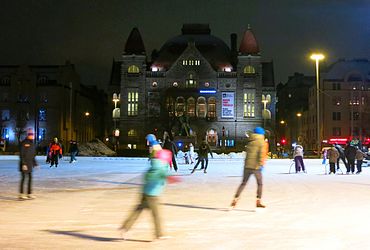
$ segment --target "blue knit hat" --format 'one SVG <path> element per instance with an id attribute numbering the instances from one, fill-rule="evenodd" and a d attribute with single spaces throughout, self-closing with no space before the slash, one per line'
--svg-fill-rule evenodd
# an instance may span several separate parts
<path id="1" fill-rule="evenodd" d="M 264 135 L 265 134 L 265 130 L 261 127 L 257 127 L 254 129 L 254 133 L 257 134 L 259 134 Z"/>
<path id="2" fill-rule="evenodd" d="M 156 139 L 155 135 L 151 134 L 148 134 L 146 137 L 146 139 L 148 142 L 150 146 L 156 145 L 159 144 Z"/>

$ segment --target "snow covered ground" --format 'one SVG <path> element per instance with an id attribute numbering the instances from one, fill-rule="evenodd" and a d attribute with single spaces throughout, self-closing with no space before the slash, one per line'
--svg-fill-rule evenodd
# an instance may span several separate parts
<path id="1" fill-rule="evenodd" d="M 361 175 L 325 175 L 324 167 L 319 159 L 304 160 L 309 173 L 287 174 L 292 160 L 286 159 L 269 160 L 264 170 L 264 179 L 263 202 L 267 205 L 267 209 L 255 209 L 256 182 L 253 176 L 242 194 L 239 204 L 232 212 L 227 209 L 241 180 L 243 161 L 241 156 L 227 157 L 216 157 L 210 160 L 208 174 L 198 171 L 190 175 L 189 165 L 180 164 L 177 175 L 181 176 L 182 182 L 168 186 L 161 198 L 161 210 L 165 232 L 174 238 L 160 241 L 153 241 L 154 230 L 151 216 L 148 212 L 144 212 L 130 231 L 129 240 L 121 241 L 117 229 L 139 200 L 142 174 L 148 166 L 147 158 L 113 158 L 79 157 L 77 163 L 71 164 L 65 158 L 58 168 L 50 168 L 44 163 L 44 158 L 38 158 L 41 166 L 34 174 L 34 193 L 38 196 L 36 200 L 17 201 L 19 177 L 17 156 L 0 156 L 0 249 L 370 249 L 370 198 L 370 168 L 364 168 Z"/>

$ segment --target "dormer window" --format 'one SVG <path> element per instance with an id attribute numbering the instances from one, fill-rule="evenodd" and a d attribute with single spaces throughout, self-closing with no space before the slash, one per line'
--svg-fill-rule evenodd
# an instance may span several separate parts
<path id="1" fill-rule="evenodd" d="M 139 67 L 136 66 L 136 65 L 132 65 L 128 67 L 128 73 L 140 73 L 140 71 Z"/>
<path id="2" fill-rule="evenodd" d="M 255 74 L 256 72 L 255 73 L 255 68 L 253 67 L 254 66 L 248 65 L 244 68 L 244 74 Z"/>
<path id="3" fill-rule="evenodd" d="M 186 60 L 182 60 L 182 65 L 185 66 L 199 66 L 200 64 L 200 60 L 188 59 Z"/>

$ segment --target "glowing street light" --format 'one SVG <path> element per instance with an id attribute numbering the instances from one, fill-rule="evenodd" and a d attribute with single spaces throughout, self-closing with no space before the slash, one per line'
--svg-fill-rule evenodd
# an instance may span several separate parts
<path id="1" fill-rule="evenodd" d="M 324 59 L 326 57 L 322 54 L 318 53 L 315 53 L 311 55 L 310 58 L 315 61 L 316 71 L 316 111 L 317 119 L 316 117 L 317 125 L 317 152 L 319 156 L 320 154 L 320 144 L 321 146 L 320 139 L 320 117 L 319 104 L 320 106 L 319 97 L 319 61 Z"/>

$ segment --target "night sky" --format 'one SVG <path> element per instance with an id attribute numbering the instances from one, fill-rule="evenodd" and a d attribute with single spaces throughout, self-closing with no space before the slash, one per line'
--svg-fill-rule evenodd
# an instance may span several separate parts
<path id="1" fill-rule="evenodd" d="M 286 82 L 288 76 L 296 72 L 314 75 L 314 64 L 308 58 L 310 53 L 316 49 L 326 53 L 326 64 L 332 63 L 340 58 L 370 58 L 370 1 L 354 0 L 241 0 L 160 0 L 153 1 L 143 0 L 48 0 L 2 0 L 0 6 L 0 65 L 17 64 L 36 64 L 40 65 L 61 64 L 68 60 L 75 64 L 84 84 L 95 84 L 102 88 L 108 83 L 113 58 L 119 59 L 123 51 L 126 40 L 133 27 L 138 27 L 142 35 L 148 56 L 153 49 L 159 49 L 168 39 L 180 34 L 183 23 L 210 23 L 211 34 L 221 38 L 230 46 L 230 33 L 238 33 L 238 47 L 242 35 L 248 24 L 250 24 L 260 46 L 263 58 L 274 60 L 276 82 Z"/>

